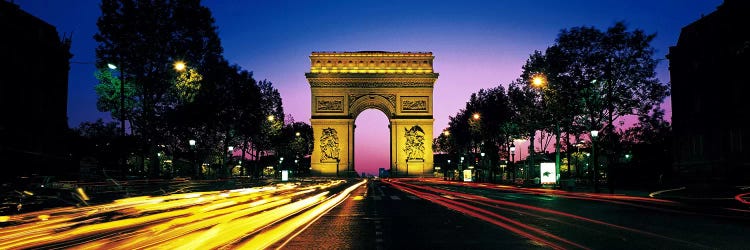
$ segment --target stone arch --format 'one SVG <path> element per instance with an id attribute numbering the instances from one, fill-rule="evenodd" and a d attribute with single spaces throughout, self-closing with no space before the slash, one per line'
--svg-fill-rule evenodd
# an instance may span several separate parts
<path id="1" fill-rule="evenodd" d="M 388 118 L 393 117 L 396 113 L 395 102 L 391 101 L 396 97 L 393 95 L 383 95 L 369 94 L 367 95 L 362 95 L 357 97 L 350 103 L 349 108 L 349 113 L 352 118 L 356 119 L 361 112 L 368 109 L 375 109 L 379 110 L 384 113 Z M 391 100 L 387 99 L 391 97 Z"/>
<path id="2" fill-rule="evenodd" d="M 316 176 L 352 176 L 357 175 L 354 164 L 354 121 L 366 109 L 377 109 L 384 113 L 389 120 L 390 138 L 390 174 L 395 177 L 408 176 L 428 176 L 433 174 L 433 157 L 432 152 L 433 122 L 432 109 L 434 84 L 438 77 L 432 68 L 434 56 L 429 52 L 403 52 L 362 51 L 358 52 L 313 52 L 310 57 L 311 63 L 310 72 L 305 74 L 311 89 L 311 123 L 316 143 L 311 158 L 311 171 Z"/>

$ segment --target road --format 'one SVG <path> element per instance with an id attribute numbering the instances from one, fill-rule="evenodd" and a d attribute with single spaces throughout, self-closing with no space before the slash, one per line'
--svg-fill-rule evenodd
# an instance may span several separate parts
<path id="1" fill-rule="evenodd" d="M 444 181 L 437 179 L 390 179 L 373 181 L 350 179 L 283 183 L 258 187 L 216 191 L 180 193 L 158 196 L 140 196 L 121 199 L 111 203 L 76 207 L 64 207 L 14 215 L 0 215 L 0 249 L 176 249 L 514 249 L 748 249 L 746 240 L 750 234 L 750 209 L 697 206 L 669 200 L 633 196 L 569 192 L 547 189 L 521 188 L 508 186 Z"/>
<path id="2" fill-rule="evenodd" d="M 362 199 L 350 199 L 324 216 L 284 246 L 293 249 L 317 246 L 321 248 L 382 249 L 524 249 L 544 248 L 565 249 L 749 249 L 746 240 L 750 235 L 750 210 L 697 206 L 666 200 L 632 196 L 567 192 L 558 190 L 519 188 L 509 186 L 441 181 L 433 179 L 392 179 L 386 181 L 369 183 L 367 189 L 361 188 L 357 194 Z"/>

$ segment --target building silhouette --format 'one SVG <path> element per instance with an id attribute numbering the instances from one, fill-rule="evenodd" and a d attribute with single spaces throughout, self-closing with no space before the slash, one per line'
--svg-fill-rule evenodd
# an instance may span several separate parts
<path id="1" fill-rule="evenodd" d="M 33 174 L 51 174 L 55 172 L 64 171 L 62 167 L 67 157 L 64 136 L 68 130 L 67 119 L 67 105 L 69 60 L 72 56 L 69 50 L 71 41 L 69 37 L 60 37 L 55 27 L 36 17 L 20 9 L 18 5 L 4 0 L 0 0 L 0 65 L 0 164 L 1 178 Z"/>
<path id="2" fill-rule="evenodd" d="M 750 89 L 750 78 L 746 74 L 750 69 L 750 3 L 742 0 L 725 0 L 715 11 L 682 28 L 677 45 L 670 48 L 668 55 L 672 89 L 672 124 L 675 137 L 674 167 L 679 179 L 685 182 L 702 183 L 747 183 L 750 179 L 750 123 L 746 122 L 750 114 L 750 99 L 747 94 Z"/>

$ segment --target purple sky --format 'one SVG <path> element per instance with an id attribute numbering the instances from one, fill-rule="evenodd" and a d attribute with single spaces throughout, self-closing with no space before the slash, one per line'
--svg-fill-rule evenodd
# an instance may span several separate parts
<path id="1" fill-rule="evenodd" d="M 669 82 L 668 67 L 665 57 L 669 47 L 676 43 L 681 28 L 716 9 L 721 0 L 660 0 L 538 1 L 374 1 L 249 1 L 223 0 L 204 3 L 212 10 L 228 60 L 254 72 L 256 80 L 269 79 L 280 90 L 286 111 L 298 121 L 310 122 L 310 91 L 304 73 L 309 71 L 309 56 L 312 51 L 349 51 L 372 50 L 397 51 L 433 51 L 435 72 L 440 74 L 434 93 L 435 135 L 447 126 L 449 115 L 455 115 L 464 105 L 471 93 L 501 84 L 506 85 L 519 76 L 522 64 L 534 50 L 544 50 L 553 43 L 560 29 L 584 25 L 605 29 L 617 21 L 624 21 L 631 28 L 639 28 L 658 35 L 652 44 L 656 49 L 656 58 L 665 60 L 658 66 L 657 74 L 662 81 Z M 24 10 L 57 27 L 59 33 L 73 33 L 72 51 L 74 55 L 70 73 L 68 114 L 70 127 L 76 127 L 82 122 L 102 118 L 109 120 L 109 114 L 96 111 L 94 67 L 89 63 L 95 61 L 95 42 L 92 37 L 97 30 L 96 20 L 100 14 L 97 1 L 15 0 Z M 375 174 L 379 167 L 388 167 L 389 141 L 386 116 L 378 111 L 368 110 L 358 117 L 356 140 L 356 170 Z M 667 103 L 667 117 L 671 119 L 671 111 Z M 527 150 L 521 150 L 524 157 Z"/>

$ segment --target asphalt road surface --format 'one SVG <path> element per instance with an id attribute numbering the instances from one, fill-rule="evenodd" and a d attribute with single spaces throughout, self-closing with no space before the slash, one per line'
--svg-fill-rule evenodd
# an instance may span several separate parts
<path id="1" fill-rule="evenodd" d="M 747 249 L 750 236 L 750 210 L 716 207 L 695 206 L 667 200 L 619 195 L 565 192 L 560 190 L 518 188 L 498 185 L 449 182 L 431 179 L 393 179 L 371 182 L 356 191 L 351 198 L 320 218 L 282 247 L 292 249 L 527 249 L 546 248 L 569 249 Z"/>
<path id="2" fill-rule="evenodd" d="M 280 183 L 223 190 L 199 190 L 192 186 L 160 195 L 131 196 L 108 203 L 59 207 L 18 214 L 0 215 L 0 249 L 329 249 L 693 249 L 748 249 L 747 240 L 750 236 L 750 208 L 696 205 L 670 200 L 613 194 L 601 194 L 471 183 L 451 182 L 429 179 L 343 180 L 323 179 Z"/>

